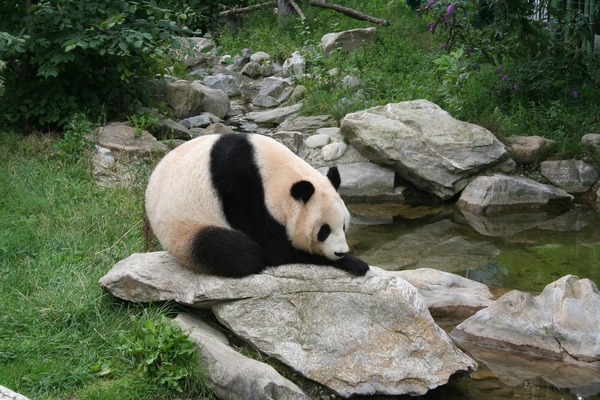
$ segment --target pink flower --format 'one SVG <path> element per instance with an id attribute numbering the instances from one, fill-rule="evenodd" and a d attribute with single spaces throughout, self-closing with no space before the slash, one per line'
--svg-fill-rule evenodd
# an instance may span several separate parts
<path id="1" fill-rule="evenodd" d="M 455 3 L 451 3 L 447 8 L 446 12 L 447 16 L 447 18 L 451 16 L 456 8 L 457 4 Z"/>

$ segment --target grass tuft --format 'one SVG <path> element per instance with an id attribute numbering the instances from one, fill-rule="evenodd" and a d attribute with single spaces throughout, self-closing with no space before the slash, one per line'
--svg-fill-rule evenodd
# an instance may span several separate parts
<path id="1" fill-rule="evenodd" d="M 143 194 L 143 180 L 129 187 L 107 188 L 98 186 L 91 175 L 89 155 L 74 162 L 64 162 L 49 136 L 21 136 L 9 134 L 0 137 L 0 163 L 3 167 L 0 183 L 0 297 L 3 301 L 0 316 L 0 383 L 31 398 L 121 399 L 176 398 L 210 398 L 202 373 L 197 364 L 197 353 L 178 361 L 178 376 L 190 373 L 188 391 L 183 395 L 176 390 L 177 379 L 171 379 L 169 386 L 141 370 L 122 347 L 127 340 L 140 340 L 139 324 L 131 319 L 131 315 L 143 314 L 145 320 L 161 321 L 162 329 L 166 326 L 165 316 L 171 314 L 168 308 L 151 307 L 146 309 L 122 303 L 102 291 L 97 282 L 117 261 L 143 249 L 142 228 Z M 139 161 L 139 177 L 146 176 L 150 166 Z M 165 339 L 186 343 L 184 337 L 173 334 Z"/>

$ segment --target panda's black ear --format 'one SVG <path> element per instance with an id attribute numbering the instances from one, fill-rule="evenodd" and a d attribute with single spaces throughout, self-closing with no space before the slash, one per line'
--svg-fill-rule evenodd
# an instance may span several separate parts
<path id="1" fill-rule="evenodd" d="M 291 195 L 297 200 L 301 200 L 305 203 L 307 203 L 316 190 L 312 183 L 302 180 L 293 184 L 290 191 Z"/>
<path id="2" fill-rule="evenodd" d="M 341 178 L 337 167 L 333 166 L 335 167 L 330 167 L 327 173 L 327 177 L 330 181 L 334 187 L 336 191 L 338 191 L 341 184 Z"/>

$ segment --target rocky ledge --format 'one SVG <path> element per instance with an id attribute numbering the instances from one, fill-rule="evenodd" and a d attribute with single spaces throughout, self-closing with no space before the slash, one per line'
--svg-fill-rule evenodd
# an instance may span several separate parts
<path id="1" fill-rule="evenodd" d="M 423 298 L 416 289 L 398 274 L 373 267 L 365 277 L 355 277 L 334 268 L 309 265 L 287 265 L 269 269 L 262 273 L 241 279 L 223 278 L 196 274 L 181 266 L 166 251 L 133 255 L 117 264 L 100 281 L 100 285 L 117 297 L 136 302 L 151 302 L 171 300 L 194 307 L 211 308 L 219 321 L 237 335 L 268 355 L 276 358 L 302 375 L 327 387 L 343 397 L 378 394 L 395 395 L 420 395 L 447 382 L 450 376 L 460 371 L 469 371 L 477 368 L 476 362 L 459 350 L 445 332 L 435 324 Z M 483 294 L 481 308 L 490 302 L 490 295 Z M 293 386 L 285 390 L 288 394 L 297 391 Z M 273 398 L 263 394 L 254 398 Z M 228 398 L 241 396 L 241 392 Z"/>

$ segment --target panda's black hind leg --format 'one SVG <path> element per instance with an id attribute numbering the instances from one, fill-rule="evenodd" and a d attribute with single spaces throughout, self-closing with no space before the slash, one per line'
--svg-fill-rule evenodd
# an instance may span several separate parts
<path id="1" fill-rule="evenodd" d="M 208 227 L 200 231 L 195 237 L 192 243 L 191 255 L 194 262 L 197 264 L 200 271 L 213 275 L 228 277 L 241 277 L 261 272 L 266 266 L 265 254 L 263 249 L 253 240 L 247 235 L 240 231 L 230 229 L 215 227 Z"/>

